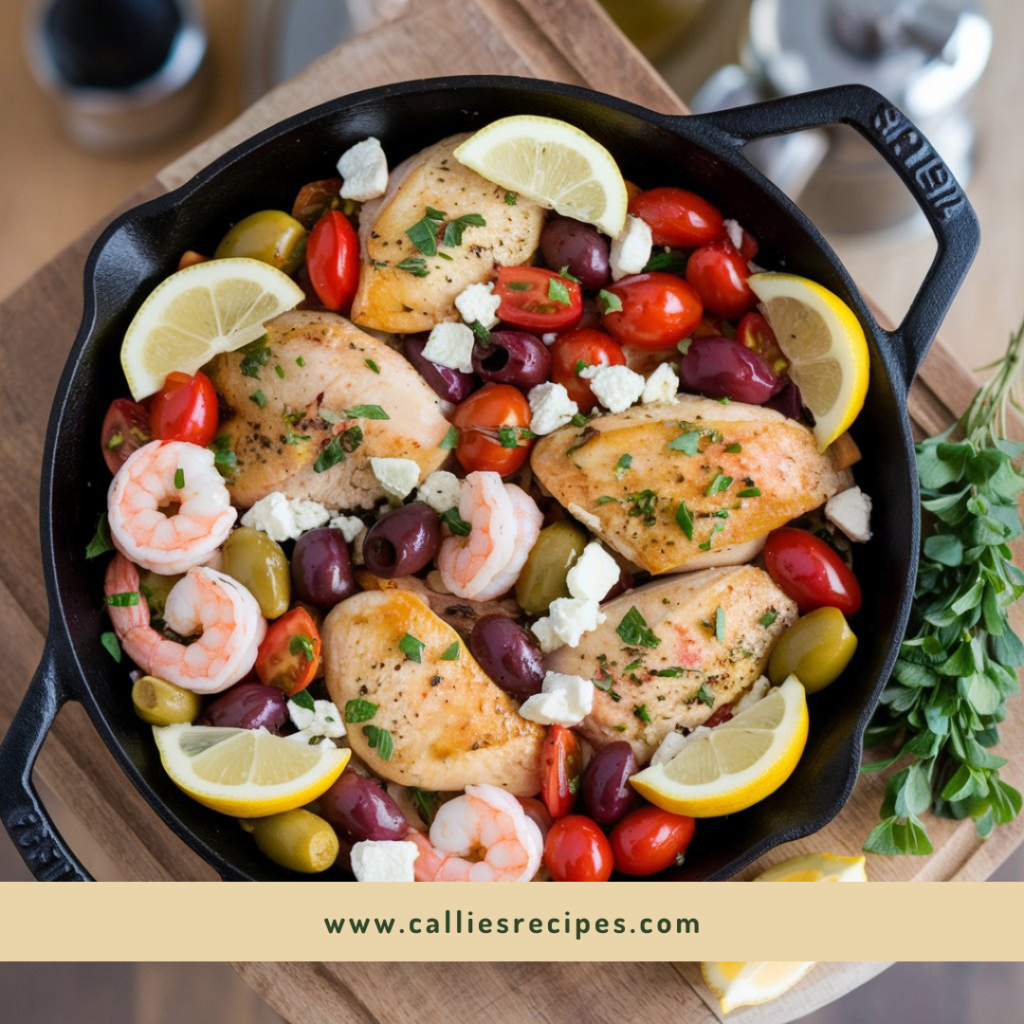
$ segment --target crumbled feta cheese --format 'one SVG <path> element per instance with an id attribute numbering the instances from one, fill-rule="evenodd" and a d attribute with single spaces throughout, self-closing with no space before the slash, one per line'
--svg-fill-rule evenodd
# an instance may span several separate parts
<path id="1" fill-rule="evenodd" d="M 240 525 L 262 531 L 277 542 L 296 539 L 303 533 L 326 524 L 330 518 L 330 512 L 320 503 L 304 499 L 289 499 L 281 492 L 275 491 L 257 501 L 241 518 Z"/>
<path id="2" fill-rule="evenodd" d="M 375 841 L 367 840 L 355 843 L 351 850 L 351 863 L 353 872 L 358 882 L 415 882 L 414 863 L 420 853 L 416 844 L 406 841 Z"/>
<path id="3" fill-rule="evenodd" d="M 597 532 L 601 527 L 601 520 L 595 515 L 585 510 L 574 503 L 569 503 L 566 507 L 567 511 L 582 524 L 592 531 Z"/>
<path id="4" fill-rule="evenodd" d="M 566 582 L 571 596 L 575 598 L 600 602 L 620 579 L 620 567 L 613 557 L 596 540 L 586 546 L 568 573 Z"/>
<path id="5" fill-rule="evenodd" d="M 455 306 L 465 322 L 471 324 L 477 321 L 484 327 L 489 329 L 498 323 L 497 311 L 501 303 L 500 297 L 494 294 L 494 282 L 470 284 L 455 298 Z"/>
<path id="6" fill-rule="evenodd" d="M 733 709 L 734 715 L 747 710 L 766 696 L 772 688 L 769 679 L 762 675 L 756 680 L 752 686 L 735 704 Z"/>
<path id="7" fill-rule="evenodd" d="M 329 523 L 330 527 L 340 530 L 342 533 L 346 542 L 350 544 L 367 528 L 364 523 L 359 517 L 353 516 L 348 516 L 339 514 L 332 517 Z"/>
<path id="8" fill-rule="evenodd" d="M 464 324 L 443 322 L 432 327 L 427 343 L 422 352 L 422 357 L 438 365 L 468 373 L 473 370 L 472 357 L 475 337 L 471 329 Z"/>
<path id="9" fill-rule="evenodd" d="M 632 215 L 627 215 L 625 226 L 618 236 L 612 240 L 609 256 L 609 262 L 612 278 L 617 281 L 624 277 L 641 272 L 651 258 L 652 248 L 652 232 L 648 224 L 641 219 Z"/>
<path id="10" fill-rule="evenodd" d="M 824 513 L 827 520 L 835 525 L 852 541 L 864 543 L 870 540 L 872 536 L 870 521 L 872 506 L 872 499 L 858 487 L 855 486 L 831 497 L 825 505 Z"/>
<path id="11" fill-rule="evenodd" d="M 419 483 L 420 469 L 419 464 L 412 459 L 371 457 L 369 460 L 373 474 L 387 494 L 400 500 L 405 498 Z"/>
<path id="12" fill-rule="evenodd" d="M 541 339 L 544 344 L 549 346 L 554 343 L 558 336 L 558 332 L 546 332 L 541 335 Z"/>
<path id="13" fill-rule="evenodd" d="M 325 743 L 332 745 L 331 740 L 345 736 L 346 731 L 342 716 L 333 702 L 326 700 L 313 700 L 314 708 L 308 708 L 298 703 L 293 699 L 288 699 L 287 708 L 290 719 L 298 731 L 297 736 L 304 737 L 306 742 Z"/>
<path id="14" fill-rule="evenodd" d="M 441 515 L 453 508 L 457 508 L 460 502 L 461 490 L 461 482 L 453 473 L 446 471 L 435 471 L 429 475 L 418 488 L 416 498 L 420 501 L 425 503 Z"/>
<path id="15" fill-rule="evenodd" d="M 666 362 L 660 364 L 647 379 L 640 400 L 645 404 L 660 402 L 673 402 L 677 400 L 680 384 L 680 380 L 673 367 L 670 363 Z"/>
<path id="16" fill-rule="evenodd" d="M 387 189 L 388 181 L 388 169 L 386 156 L 378 139 L 370 137 L 346 150 L 339 160 L 336 168 L 344 180 L 339 194 L 343 198 L 358 201 L 366 201 L 383 195 Z"/>
<path id="17" fill-rule="evenodd" d="M 531 388 L 528 397 L 531 413 L 530 431 L 539 436 L 549 434 L 568 423 L 579 411 L 578 405 L 569 398 L 566 388 L 562 384 L 547 382 Z"/>
<path id="18" fill-rule="evenodd" d="M 649 765 L 654 766 L 666 763 L 674 759 L 692 738 L 712 731 L 704 726 L 699 726 L 686 735 L 678 732 L 673 732 L 666 735 L 654 753 Z"/>
<path id="19" fill-rule="evenodd" d="M 594 687 L 592 681 L 575 675 L 549 672 L 545 676 L 541 693 L 530 697 L 520 706 L 520 715 L 528 720 L 544 725 L 558 724 L 569 727 L 579 724 L 593 709 Z"/>
<path id="20" fill-rule="evenodd" d="M 577 598 L 557 598 L 550 606 L 548 615 L 537 620 L 531 628 L 537 637 L 543 652 L 548 653 L 564 645 L 577 647 L 584 633 L 595 629 L 607 619 L 601 612 L 597 601 Z"/>
<path id="21" fill-rule="evenodd" d="M 743 229 L 735 219 L 725 219 L 723 225 L 729 240 L 735 249 L 740 250 L 743 244 L 743 237 L 744 233 Z"/>
<path id="22" fill-rule="evenodd" d="M 590 381 L 591 391 L 601 404 L 611 412 L 616 413 L 623 412 L 635 403 L 643 394 L 646 382 L 643 376 L 623 365 L 608 366 L 598 365 L 588 367 L 580 372 L 579 376 Z"/>
<path id="23" fill-rule="evenodd" d="M 758 264 L 753 260 L 748 260 L 747 263 L 748 269 L 752 275 L 755 274 L 765 273 L 766 269 Z"/>

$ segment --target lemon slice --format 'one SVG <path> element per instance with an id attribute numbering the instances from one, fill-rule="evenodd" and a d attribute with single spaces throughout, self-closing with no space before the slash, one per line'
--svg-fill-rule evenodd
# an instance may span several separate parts
<path id="1" fill-rule="evenodd" d="M 815 421 L 814 434 L 821 452 L 848 429 L 862 409 L 867 391 L 869 374 L 869 352 L 863 329 L 851 309 L 834 294 L 816 283 L 800 276 L 777 273 L 759 273 L 748 278 L 747 282 L 763 305 L 765 314 L 790 365 L 789 374 L 799 388 L 803 402 L 813 413 Z"/>
<path id="2" fill-rule="evenodd" d="M 809 972 L 816 962 L 702 962 L 701 967 L 705 982 L 719 1001 L 723 1013 L 728 1013 L 739 1007 L 765 1003 L 782 995 L 797 983 Z"/>
<path id="3" fill-rule="evenodd" d="M 531 115 L 519 115 L 500 119 L 482 128 L 454 150 L 456 159 L 485 178 L 561 214 L 593 225 L 613 238 L 620 234 L 624 226 L 628 200 L 625 183 L 615 160 L 606 148 L 581 130 L 563 120 Z"/>
<path id="4" fill-rule="evenodd" d="M 121 364 L 134 400 L 138 401 L 158 391 L 171 371 L 194 373 L 218 353 L 234 350 L 264 335 L 264 323 L 295 307 L 305 297 L 302 289 L 283 272 L 256 259 L 228 258 L 196 264 L 172 274 L 154 289 L 136 314 L 125 335 L 121 352 Z"/>
<path id="5" fill-rule="evenodd" d="M 791 674 L 779 688 L 727 722 L 712 729 L 694 732 L 673 760 L 646 768 L 630 780 L 635 789 L 652 803 L 671 812 L 699 818 L 723 816 L 743 810 L 762 800 L 781 786 L 795 769 L 806 743 L 808 724 L 805 690 L 797 678 Z"/>
<path id="6" fill-rule="evenodd" d="M 174 725 L 153 730 L 163 766 L 174 783 L 196 801 L 223 814 L 246 818 L 262 817 L 304 806 L 317 798 L 338 778 L 350 759 L 351 751 L 321 744 L 310 745 L 273 735 L 264 729 L 254 730 L 186 725 Z"/>
<path id="7" fill-rule="evenodd" d="M 850 857 L 826 853 L 812 853 L 787 859 L 769 868 L 754 880 L 762 882 L 868 882 L 865 856 Z"/>

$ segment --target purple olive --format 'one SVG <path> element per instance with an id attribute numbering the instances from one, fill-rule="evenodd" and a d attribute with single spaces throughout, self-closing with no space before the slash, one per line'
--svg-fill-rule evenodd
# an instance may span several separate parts
<path id="1" fill-rule="evenodd" d="M 388 512 L 371 527 L 364 540 L 362 552 L 366 567 L 377 576 L 388 579 L 412 574 L 425 567 L 437 554 L 442 540 L 440 520 L 436 512 L 423 502 L 417 501 Z"/>
<path id="2" fill-rule="evenodd" d="M 348 840 L 354 842 L 366 840 L 381 841 L 404 839 L 410 828 L 398 806 L 379 781 L 348 770 L 318 799 L 320 815 Z"/>
<path id="3" fill-rule="evenodd" d="M 355 593 L 356 586 L 348 546 L 341 531 L 330 527 L 324 527 L 304 533 L 296 542 L 291 561 L 292 588 L 300 600 L 320 608 L 328 609 Z"/>
<path id="4" fill-rule="evenodd" d="M 197 724 L 227 728 L 240 728 L 254 730 L 265 727 L 271 734 L 278 734 L 288 720 L 287 699 L 280 689 L 255 682 L 242 681 L 225 691 L 206 707 Z"/>
<path id="5" fill-rule="evenodd" d="M 470 648 L 473 655 L 490 678 L 507 693 L 521 701 L 540 692 L 545 674 L 541 652 L 526 629 L 507 616 L 499 614 L 482 616 L 475 624 L 470 636 Z"/>
<path id="6" fill-rule="evenodd" d="M 587 765 L 582 782 L 583 797 L 589 816 L 600 825 L 609 826 L 619 821 L 636 804 L 636 795 L 628 779 L 638 771 L 637 761 L 629 742 L 619 741 L 604 747 L 595 753 Z"/>
<path id="7" fill-rule="evenodd" d="M 522 331 L 493 331 L 487 344 L 479 341 L 475 344 L 472 359 L 475 372 L 484 381 L 510 384 L 522 388 L 530 388 L 550 379 L 552 358 L 548 349 L 540 339 L 533 335 Z"/>
<path id="8" fill-rule="evenodd" d="M 543 257 L 548 267 L 557 271 L 565 268 L 578 279 L 584 291 L 595 291 L 604 286 L 609 276 L 609 244 L 593 227 L 567 218 L 551 218 L 543 229 L 540 242 Z"/>
<path id="9" fill-rule="evenodd" d="M 802 402 L 799 388 L 792 379 L 787 376 L 783 378 L 782 387 L 774 396 L 764 403 L 765 407 L 781 413 L 789 418 L 797 420 L 802 420 Z"/>
<path id="10" fill-rule="evenodd" d="M 403 342 L 403 352 L 406 358 L 414 367 L 439 397 L 454 404 L 460 403 L 476 389 L 478 383 L 472 374 L 438 365 L 423 357 L 422 353 L 428 341 L 427 334 L 404 335 Z"/>
<path id="11" fill-rule="evenodd" d="M 712 398 L 728 398 L 741 402 L 758 405 L 763 404 L 780 390 L 783 382 L 763 358 L 757 353 L 734 340 L 724 337 L 702 337 L 692 341 L 680 365 L 683 390 L 705 395 Z"/>

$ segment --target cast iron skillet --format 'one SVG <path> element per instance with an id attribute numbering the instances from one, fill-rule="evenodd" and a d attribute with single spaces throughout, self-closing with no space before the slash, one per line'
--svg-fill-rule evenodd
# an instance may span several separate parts
<path id="1" fill-rule="evenodd" d="M 234 821 L 203 809 L 178 791 L 163 772 L 152 737 L 133 715 L 124 666 L 115 665 L 98 640 L 106 626 L 102 602 L 102 566 L 82 558 L 99 513 L 104 508 L 108 479 L 97 442 L 107 403 L 126 392 L 118 361 L 121 337 L 149 290 L 173 270 L 183 249 L 211 250 L 227 226 L 256 209 L 289 206 L 302 183 L 329 175 L 340 152 L 369 135 L 380 137 L 393 164 L 428 144 L 510 114 L 533 113 L 566 119 L 593 135 L 613 152 L 627 177 L 644 186 L 676 184 L 693 189 L 739 220 L 760 240 L 762 265 L 807 276 L 842 296 L 865 326 L 871 349 L 871 382 L 867 403 L 852 432 L 865 457 L 857 469 L 858 483 L 874 498 L 874 540 L 858 552 L 857 569 L 866 599 L 854 623 L 861 645 L 840 683 L 810 699 L 811 731 L 805 755 L 793 776 L 775 795 L 741 815 L 700 823 L 684 866 L 662 877 L 681 880 L 724 880 L 777 844 L 806 836 L 822 828 L 845 804 L 857 778 L 863 732 L 894 662 L 907 619 L 916 571 L 919 534 L 918 495 L 906 403 L 907 389 L 979 245 L 978 222 L 955 180 L 921 134 L 884 98 L 866 87 L 845 86 L 703 116 L 666 116 L 590 90 L 533 80 L 497 77 L 464 77 L 421 81 L 373 89 L 329 102 L 282 122 L 235 148 L 178 190 L 134 209 L 113 222 L 96 244 L 86 265 L 84 316 L 53 403 L 42 472 L 41 531 L 51 621 L 43 659 L 0 749 L 0 816 L 37 879 L 86 880 L 90 877 L 55 829 L 30 780 L 37 753 L 62 703 L 78 699 L 128 777 L 173 830 L 230 881 L 295 878 L 263 857 Z M 834 124 L 850 124 L 880 152 L 914 195 L 938 240 L 937 255 L 904 321 L 892 332 L 881 329 L 832 250 L 800 211 L 745 160 L 742 147 L 755 138 Z"/>

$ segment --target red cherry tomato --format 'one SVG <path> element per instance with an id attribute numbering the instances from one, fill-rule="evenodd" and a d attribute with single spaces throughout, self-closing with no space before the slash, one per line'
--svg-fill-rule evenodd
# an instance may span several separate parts
<path id="1" fill-rule="evenodd" d="M 737 319 L 753 307 L 758 300 L 746 282 L 750 272 L 746 262 L 729 241 L 717 241 L 701 247 L 692 253 L 687 263 L 686 280 L 696 291 L 705 309 L 711 313 L 729 319 Z"/>
<path id="2" fill-rule="evenodd" d="M 717 208 L 695 193 L 672 187 L 658 187 L 641 193 L 629 202 L 629 212 L 641 218 L 651 227 L 654 244 L 693 248 L 720 239 L 724 237 L 723 216 Z"/>
<path id="3" fill-rule="evenodd" d="M 653 271 L 625 278 L 606 289 L 621 300 L 622 309 L 602 314 L 603 327 L 619 342 L 647 350 L 660 350 L 674 347 L 683 338 L 690 336 L 701 320 L 703 312 L 700 298 L 692 286 L 674 274 Z"/>
<path id="4" fill-rule="evenodd" d="M 488 383 L 472 394 L 457 407 L 451 420 L 460 431 L 455 455 L 467 472 L 492 471 L 507 476 L 519 469 L 526 460 L 533 443 L 528 434 L 524 437 L 521 431 L 528 431 L 531 415 L 529 405 L 521 391 L 509 384 Z"/>
<path id="5" fill-rule="evenodd" d="M 582 412 L 587 413 L 597 404 L 588 380 L 580 377 L 579 372 L 587 366 L 604 365 L 625 365 L 626 359 L 620 345 L 610 335 L 593 328 L 578 328 L 558 336 L 551 346 L 553 381 L 564 386 L 570 399 L 576 402 Z"/>
<path id="6" fill-rule="evenodd" d="M 657 807 L 647 806 L 631 812 L 612 829 L 609 837 L 616 870 L 632 876 L 646 876 L 658 873 L 680 862 L 694 834 L 695 823 L 693 818 L 668 812 Z"/>
<path id="7" fill-rule="evenodd" d="M 582 293 L 579 284 L 548 269 L 522 266 L 522 267 L 497 267 L 496 294 L 502 299 L 497 314 L 502 323 L 534 331 L 547 332 L 566 330 L 576 325 L 583 315 Z"/>
<path id="8" fill-rule="evenodd" d="M 548 834 L 545 844 L 543 860 L 553 880 L 575 882 L 604 882 L 610 878 L 614 864 L 612 849 L 605 834 L 591 819 L 578 815 L 570 815 L 555 822 Z"/>
<path id="9" fill-rule="evenodd" d="M 559 819 L 570 813 L 580 787 L 583 769 L 582 751 L 576 735 L 569 729 L 560 725 L 551 725 L 545 739 L 541 797 L 552 818 Z"/>
<path id="10" fill-rule="evenodd" d="M 827 543 L 807 531 L 792 527 L 784 527 L 770 533 L 764 548 L 763 555 L 768 572 L 785 593 L 797 602 L 800 613 L 806 613 L 820 607 L 836 607 L 848 618 L 861 608 L 862 598 L 860 586 L 852 571 Z"/>
<path id="11" fill-rule="evenodd" d="M 788 367 L 788 362 L 778 344 L 775 334 L 765 317 L 753 309 L 742 317 L 737 328 L 736 340 L 746 347 L 758 353 L 777 374 L 783 374 Z"/>
<path id="12" fill-rule="evenodd" d="M 153 436 L 162 440 L 187 442 L 205 447 L 213 441 L 216 435 L 219 419 L 217 395 L 210 379 L 200 371 L 193 376 L 178 372 L 172 372 L 167 376 L 164 386 L 150 401 L 150 427 Z"/>
<path id="13" fill-rule="evenodd" d="M 152 440 L 149 411 L 145 406 L 127 399 L 118 399 L 112 402 L 104 418 L 101 433 L 102 452 L 108 468 L 115 475 L 131 453 Z"/>
<path id="14" fill-rule="evenodd" d="M 270 625 L 265 638 L 259 648 L 255 665 L 255 670 L 262 684 L 276 687 L 289 696 L 307 687 L 314 678 L 319 665 L 321 646 L 320 635 L 312 618 L 304 608 L 298 607 L 288 612 Z"/>
<path id="15" fill-rule="evenodd" d="M 343 310 L 350 305 L 358 287 L 359 275 L 359 241 L 355 230 L 345 215 L 338 210 L 327 211 L 317 222 L 310 233 L 307 244 L 306 263 L 311 282 L 320 300 L 327 309 L 335 311 Z"/>

